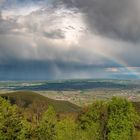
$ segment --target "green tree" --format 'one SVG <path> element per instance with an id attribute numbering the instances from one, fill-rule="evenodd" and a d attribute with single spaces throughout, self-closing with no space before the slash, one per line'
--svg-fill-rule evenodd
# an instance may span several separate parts
<path id="1" fill-rule="evenodd" d="M 108 104 L 108 117 L 107 128 L 108 132 L 107 136 L 108 140 L 132 140 L 133 133 L 135 129 L 134 127 L 137 120 L 138 120 L 138 116 L 131 102 L 127 101 L 127 100 L 122 98 L 118 98 L 114 97 Z"/>
<path id="2" fill-rule="evenodd" d="M 71 118 L 67 118 L 63 120 L 61 120 L 59 121 L 56 126 L 57 129 L 56 138 L 55 140 L 91 140 L 91 137 L 92 133 L 91 129 L 86 129 L 86 131 L 81 129 L 75 121 L 75 120 Z"/>
<path id="3" fill-rule="evenodd" d="M 22 125 L 21 136 L 20 134 L 18 138 L 21 140 L 28 140 L 35 139 L 35 138 L 34 134 L 35 136 L 34 131 L 34 127 L 31 127 L 34 125 L 30 123 L 26 120 L 24 119 L 21 121 Z"/>
<path id="4" fill-rule="evenodd" d="M 35 132 L 37 132 L 36 136 L 38 140 L 54 140 L 54 139 L 56 135 L 56 120 L 57 122 L 56 117 L 56 115 L 54 110 L 53 107 L 49 107 L 47 111 L 44 113 L 42 118 L 37 127 L 37 131 Z"/>
<path id="5" fill-rule="evenodd" d="M 103 140 L 105 136 L 103 136 L 107 133 L 105 133 L 105 129 L 107 118 L 107 109 L 106 102 L 101 101 L 97 101 L 95 102 L 89 107 L 88 107 L 86 111 L 81 114 L 83 115 L 80 115 L 79 120 L 79 124 L 82 130 L 83 129 L 89 136 L 90 140 Z"/>
<path id="6" fill-rule="evenodd" d="M 9 102 L 4 99 L 0 97 L 0 139 L 3 140 L 20 140 L 21 135 L 25 140 L 25 135 L 22 133 L 24 128 L 22 121 L 23 120 L 22 116 L 17 107 L 18 106 L 12 106 Z"/>
<path id="7" fill-rule="evenodd" d="M 57 131 L 56 140 L 74 140 L 76 136 L 77 125 L 74 120 L 69 118 L 69 119 L 60 120 L 57 124 Z"/>

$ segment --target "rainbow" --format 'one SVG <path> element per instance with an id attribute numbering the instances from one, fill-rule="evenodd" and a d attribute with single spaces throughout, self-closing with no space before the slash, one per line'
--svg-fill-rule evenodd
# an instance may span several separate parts
<path id="1" fill-rule="evenodd" d="M 100 51 L 96 52 L 97 54 L 109 60 L 110 60 L 118 65 L 123 68 L 125 68 L 125 70 L 129 72 L 131 74 L 135 76 L 139 79 L 140 79 L 140 71 L 139 73 L 136 69 L 136 67 L 131 67 L 124 61 L 119 58 L 113 57 L 112 55 L 105 53 L 102 52 L 104 51 Z"/>

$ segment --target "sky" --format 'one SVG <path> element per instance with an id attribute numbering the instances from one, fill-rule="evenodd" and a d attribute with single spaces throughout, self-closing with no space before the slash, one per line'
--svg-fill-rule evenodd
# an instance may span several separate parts
<path id="1" fill-rule="evenodd" d="M 87 78 L 115 79 L 140 79 L 140 0 L 0 0 L 0 80 L 43 80 L 66 79 L 83 79 Z"/>

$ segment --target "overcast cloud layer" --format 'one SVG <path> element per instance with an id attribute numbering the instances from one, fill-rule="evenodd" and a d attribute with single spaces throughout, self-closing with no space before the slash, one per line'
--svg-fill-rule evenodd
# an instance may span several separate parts
<path id="1" fill-rule="evenodd" d="M 64 0 L 23 0 L 0 0 L 0 80 L 29 79 L 52 79 L 75 78 L 139 78 L 140 68 L 140 26 L 140 4 L 139 0 Z"/>

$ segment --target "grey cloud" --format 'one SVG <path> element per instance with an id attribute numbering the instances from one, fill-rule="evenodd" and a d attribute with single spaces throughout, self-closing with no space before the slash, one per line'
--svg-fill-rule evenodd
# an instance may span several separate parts
<path id="1" fill-rule="evenodd" d="M 65 38 L 64 32 L 60 29 L 56 29 L 58 30 L 53 30 L 49 32 L 44 32 L 44 36 L 48 38 L 55 39 L 61 39 Z"/>
<path id="2" fill-rule="evenodd" d="M 81 27 L 81 20 L 80 23 L 80 27 L 78 24 L 75 28 L 75 23 L 79 20 L 77 16 L 80 13 L 68 10 L 64 9 L 51 9 L 45 8 L 47 9 L 41 9 L 26 16 L 19 16 L 12 19 L 2 20 L 0 26 L 2 30 L 0 36 L 0 49 L 1 51 L 0 56 L 2 60 L 7 59 L 23 59 L 32 60 L 36 59 L 43 60 L 56 60 L 68 62 L 74 63 L 72 62 L 82 63 L 86 65 L 92 65 L 97 67 L 104 66 L 119 66 L 115 62 L 111 61 L 110 54 L 116 59 L 125 60 L 125 62 L 132 66 L 140 66 L 139 59 L 139 44 L 132 44 L 117 40 L 109 39 L 99 35 L 98 37 L 96 34 L 92 35 L 88 32 L 83 31 L 82 37 L 75 39 L 76 43 L 71 40 L 69 45 L 68 40 L 65 40 L 67 32 L 70 38 L 74 36 L 75 32 L 71 35 L 71 30 L 76 31 L 78 27 L 78 35 L 80 29 L 86 27 Z M 71 21 L 73 16 L 76 16 L 77 21 L 68 23 L 62 22 L 63 18 L 65 19 L 68 17 Z M 105 57 L 101 54 L 103 50 L 106 56 Z M 132 48 L 137 46 L 137 50 Z M 6 32 L 5 36 L 2 32 Z M 128 56 L 129 53 L 129 58 Z"/>
<path id="3" fill-rule="evenodd" d="M 139 0 L 112 0 L 85 0 L 61 0 L 57 1 L 53 1 L 55 6 L 52 8 L 59 8 L 59 4 L 60 5 L 63 3 L 67 5 L 69 9 L 70 8 L 75 7 L 80 8 L 81 12 L 85 13 L 85 19 L 90 28 L 89 29 L 93 31 L 95 33 L 102 35 L 107 36 L 111 38 L 122 39 L 126 41 L 139 42 L 140 38 L 139 39 L 140 33 L 140 20 L 139 16 L 140 12 L 140 4 Z M 48 35 L 48 37 L 51 34 L 54 34 L 49 32 Z M 42 0 L 40 2 L 44 3 L 46 2 Z M 29 1 L 35 3 L 38 1 Z M 23 1 L 26 3 L 27 3 L 27 1 Z M 33 28 L 33 27 L 34 26 L 30 27 Z M 17 1 L 20 2 L 22 1 Z"/>
<path id="4" fill-rule="evenodd" d="M 82 12 L 86 13 L 87 16 L 84 18 L 86 18 L 91 30 L 93 30 L 93 31 L 106 36 L 116 38 L 120 38 L 128 41 L 132 41 L 135 42 L 140 40 L 140 17 L 139 19 L 140 11 L 140 4 L 139 0 L 93 0 L 60 0 L 65 4 L 66 4 L 71 7 L 78 7 Z"/>
<path id="5" fill-rule="evenodd" d="M 0 0 L 0 7 L 3 3 L 7 0 Z"/>
<path id="6" fill-rule="evenodd" d="M 84 27 L 76 25 L 76 23 L 75 22 L 77 22 L 79 17 L 77 16 L 80 14 L 82 14 L 76 9 L 71 9 L 69 10 L 64 7 L 65 6 L 56 7 L 52 6 L 49 6 L 41 8 L 38 10 L 34 11 L 29 14 L 25 16 L 15 15 L 9 15 L 6 17 L 2 17 L 2 15 L 1 13 L 0 20 L 0 33 L 2 34 L 6 33 L 21 34 L 24 32 L 29 32 L 33 34 L 43 35 L 48 38 L 57 39 L 61 39 L 65 38 L 65 32 L 68 31 L 76 30 L 77 26 L 79 28 L 78 31 L 84 32 Z M 77 21 L 74 21 L 74 25 L 75 23 L 76 27 L 70 24 L 72 23 L 68 21 L 64 21 L 68 19 L 66 18 L 69 17 L 69 19 L 73 20 L 73 18 L 77 20 Z M 14 8 L 14 12 L 16 11 Z M 0 11 L 3 12 L 5 11 Z"/>
<path id="7" fill-rule="evenodd" d="M 0 75 L 7 75 L 12 79 L 18 75 L 17 77 L 23 78 L 25 77 L 30 79 L 35 77 L 38 78 L 62 78 L 95 77 L 109 77 L 109 72 L 104 72 L 104 68 L 117 67 L 121 66 L 120 62 L 132 66 L 140 66 L 139 58 L 140 60 L 139 51 L 140 53 L 139 41 L 139 19 L 135 16 L 132 15 L 132 10 L 135 15 L 138 11 L 136 4 L 136 0 L 132 1 L 128 0 L 117 1 L 117 0 L 72 0 L 65 0 L 59 4 L 55 2 L 56 5 L 52 7 L 44 7 L 25 16 L 12 16 L 6 19 L 0 18 Z M 63 3 L 68 5 L 63 6 Z"/>
<path id="8" fill-rule="evenodd" d="M 5 20 L 1 18 L 0 19 L 0 34 L 8 34 L 9 33 L 14 29 L 18 28 L 18 25 L 15 20 L 11 19 Z"/>
<path id="9" fill-rule="evenodd" d="M 116 64 L 107 58 L 103 56 L 98 55 L 90 45 L 88 48 L 84 46 L 89 45 L 85 43 L 86 38 L 81 40 L 81 44 L 79 45 L 72 44 L 69 46 L 66 41 L 62 40 L 59 39 L 59 40 L 55 42 L 55 41 L 51 39 L 44 38 L 44 36 L 39 36 L 35 34 L 33 35 L 28 34 L 30 33 L 25 33 L 22 35 L 10 34 L 0 35 L 0 63 L 3 64 L 8 64 L 12 63 L 11 60 L 17 60 L 22 61 L 26 60 L 31 61 L 29 60 L 48 61 L 56 61 L 56 60 L 61 63 L 63 62 L 65 64 L 69 63 L 73 63 L 83 65 L 88 67 L 89 66 L 99 67 L 104 66 L 117 66 Z M 60 40 L 60 42 L 61 43 L 57 42 Z"/>

